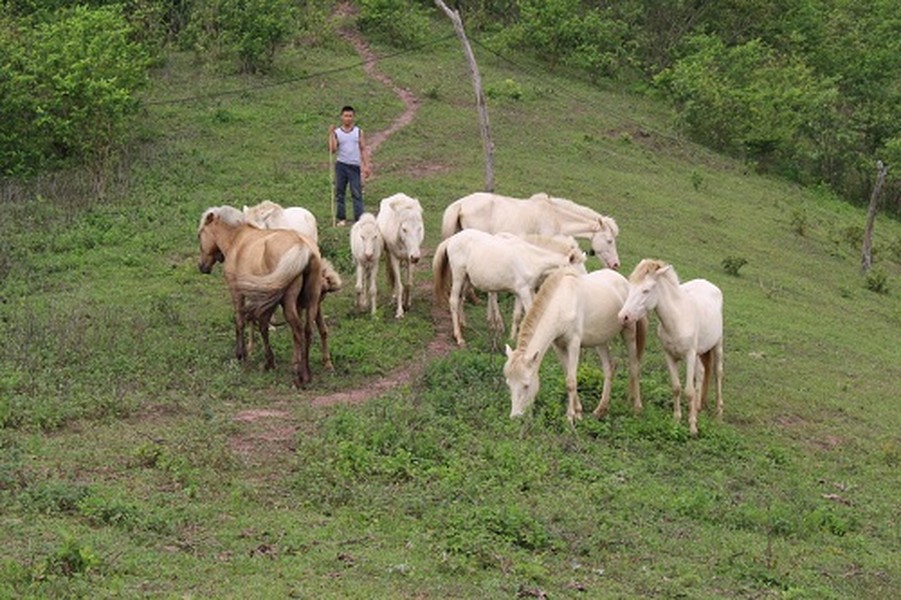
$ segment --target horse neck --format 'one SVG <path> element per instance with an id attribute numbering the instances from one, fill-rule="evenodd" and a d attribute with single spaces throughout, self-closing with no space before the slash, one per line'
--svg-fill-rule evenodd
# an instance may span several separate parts
<path id="1" fill-rule="evenodd" d="M 230 225 L 220 222 L 216 227 L 215 234 L 216 242 L 221 252 L 227 256 L 230 250 L 234 245 L 237 238 L 240 233 L 252 229 L 249 225 Z"/>
<path id="2" fill-rule="evenodd" d="M 560 310 L 559 303 L 569 296 L 569 292 L 558 288 L 553 295 L 543 307 L 542 311 L 535 322 L 527 330 L 524 323 L 518 346 L 523 349 L 524 356 L 530 356 L 537 351 L 539 356 L 538 365 L 553 341 L 560 336 L 564 329 L 565 320 L 559 317 Z"/>
<path id="3" fill-rule="evenodd" d="M 658 301 L 655 309 L 661 324 L 666 331 L 674 333 L 686 325 L 685 315 L 689 309 L 691 301 L 681 288 L 680 284 L 665 277 L 658 280 Z"/>

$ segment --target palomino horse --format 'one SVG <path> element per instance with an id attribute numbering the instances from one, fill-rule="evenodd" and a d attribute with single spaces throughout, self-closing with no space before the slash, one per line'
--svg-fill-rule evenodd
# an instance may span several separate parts
<path id="1" fill-rule="evenodd" d="M 243 211 L 246 221 L 257 226 L 262 229 L 293 229 L 318 245 L 318 235 L 317 222 L 314 215 L 304 207 L 292 207 L 284 208 L 279 204 L 269 201 L 264 201 L 253 207 L 244 206 Z"/>
<path id="2" fill-rule="evenodd" d="M 314 243 L 293 231 L 285 229 L 262 230 L 245 222 L 241 212 L 231 207 L 217 207 L 206 210 L 202 215 L 198 232 L 201 252 L 199 266 L 201 273 L 210 273 L 216 262 L 224 262 L 224 271 L 231 295 L 235 313 L 236 357 L 242 361 L 246 359 L 244 328 L 246 320 L 255 321 L 263 341 L 267 369 L 274 367 L 274 356 L 269 343 L 269 321 L 276 307 L 281 305 L 287 322 L 292 332 L 294 345 L 293 368 L 295 385 L 302 386 L 310 380 L 309 349 L 313 319 L 319 312 L 322 283 L 322 264 L 318 249 Z M 306 324 L 300 319 L 302 310 L 307 309 Z"/>
<path id="3" fill-rule="evenodd" d="M 619 313 L 620 322 L 627 324 L 644 317 L 650 311 L 655 311 L 659 319 L 658 335 L 664 349 L 674 394 L 674 418 L 681 421 L 681 390 L 678 361 L 684 359 L 686 366 L 685 392 L 689 405 L 689 426 L 691 435 L 697 435 L 697 416 L 707 392 L 711 367 L 715 366 L 716 376 L 717 416 L 721 418 L 723 409 L 722 391 L 723 369 L 723 295 L 718 287 L 705 279 L 695 279 L 681 284 L 673 266 L 658 260 L 644 259 L 637 266 L 629 278 L 632 286 L 627 300 Z M 699 395 L 696 387 L 696 371 L 699 357 L 702 364 L 703 378 Z"/>
<path id="4" fill-rule="evenodd" d="M 492 235 L 475 229 L 465 229 L 445 240 L 436 248 L 433 263 L 434 292 L 439 301 L 449 300 L 454 337 L 458 345 L 464 345 L 461 326 L 466 322 L 463 313 L 463 301 L 464 283 L 470 282 L 474 288 L 488 292 L 498 292 L 505 291 L 514 293 L 522 309 L 528 310 L 532 304 L 533 295 L 542 277 L 550 271 L 564 266 L 577 265 L 584 271 L 584 253 L 577 246 L 565 253 L 535 245 L 515 236 L 507 234 Z M 496 321 L 501 315 L 492 316 L 489 304 L 489 324 L 493 329 L 498 330 Z M 519 315 L 515 313 L 513 327 L 516 327 Z"/>
<path id="5" fill-rule="evenodd" d="M 442 239 L 446 239 L 458 231 L 465 229 L 476 229 L 489 233 L 509 232 L 519 235 L 534 233 L 548 235 L 561 234 L 590 239 L 592 252 L 598 255 L 607 267 L 617 269 L 620 265 L 616 247 L 618 228 L 614 220 L 591 209 L 566 199 L 551 197 L 543 193 L 537 194 L 527 199 L 519 199 L 486 192 L 477 192 L 464 197 L 450 204 L 444 211 L 442 223 Z"/>
<path id="6" fill-rule="evenodd" d="M 360 218 L 352 227 L 350 231 L 350 242 L 352 254 L 356 265 L 356 303 L 358 310 L 366 310 L 368 305 L 371 316 L 375 316 L 376 312 L 378 263 L 381 255 L 383 241 L 375 217 L 370 213 L 363 213 Z"/>
<path id="7" fill-rule="evenodd" d="M 420 260 L 421 254 L 420 247 L 424 237 L 424 229 L 421 204 L 417 200 L 402 193 L 398 193 L 382 200 L 377 218 L 377 224 L 383 240 L 386 260 L 389 264 L 387 271 L 388 281 L 394 292 L 397 307 L 395 318 L 402 318 L 405 310 L 410 308 L 413 277 L 413 266 Z"/>
<path id="8" fill-rule="evenodd" d="M 548 347 L 552 344 L 565 371 L 568 400 L 566 418 L 571 424 L 581 417 L 582 409 L 577 390 L 577 371 L 581 347 L 595 347 L 605 375 L 601 398 L 593 414 L 598 418 L 605 416 L 609 405 L 614 367 L 609 351 L 609 344 L 618 334 L 622 335 L 628 349 L 629 363 L 629 392 L 635 414 L 641 410 L 640 383 L 640 361 L 643 351 L 647 325 L 646 318 L 625 326 L 619 322 L 618 313 L 628 295 L 629 285 L 625 277 L 608 268 L 582 275 L 573 268 L 564 268 L 554 272 L 545 280 L 523 322 L 515 351 L 506 346 L 507 360 L 504 367 L 504 374 L 511 393 L 511 418 L 522 415 L 532 403 L 539 390 L 539 369 Z"/>

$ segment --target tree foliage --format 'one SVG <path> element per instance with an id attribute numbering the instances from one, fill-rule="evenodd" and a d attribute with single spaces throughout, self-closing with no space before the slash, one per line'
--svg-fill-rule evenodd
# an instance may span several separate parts
<path id="1" fill-rule="evenodd" d="M 0 129 L 0 171 L 6 175 L 32 174 L 47 166 L 103 160 L 126 136 L 131 119 L 139 106 L 134 92 L 146 83 L 149 55 L 142 45 L 134 41 L 134 31 L 118 6 L 92 8 L 79 6 L 50 14 L 47 20 L 20 21 L 7 17 L 0 19 L 0 102 L 3 117 Z"/>

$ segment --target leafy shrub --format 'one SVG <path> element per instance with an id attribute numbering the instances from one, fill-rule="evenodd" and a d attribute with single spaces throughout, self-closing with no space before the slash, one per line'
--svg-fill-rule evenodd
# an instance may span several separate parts
<path id="1" fill-rule="evenodd" d="M 805 144 L 799 141 L 806 136 L 812 145 L 818 132 L 811 132 L 809 127 L 836 112 L 837 91 L 831 81 L 817 78 L 811 69 L 799 59 L 784 58 L 758 39 L 730 48 L 717 36 L 702 34 L 686 39 L 684 55 L 671 67 L 658 74 L 655 81 L 669 91 L 678 106 L 683 124 L 695 137 L 715 148 L 750 158 L 766 169 L 792 170 Z"/>
<path id="2" fill-rule="evenodd" d="M 278 47 L 287 40 L 295 28 L 295 5 L 289 0 L 200 0 L 193 8 L 189 25 L 181 39 L 182 43 L 200 54 L 220 58 L 234 57 L 238 62 L 240 71 L 248 73 L 265 73 L 271 70 Z"/>
<path id="3" fill-rule="evenodd" d="M 0 173 L 8 175 L 30 175 L 45 167 L 68 163 L 94 163 L 108 159 L 116 146 L 127 138 L 132 117 L 139 107 L 135 92 L 146 84 L 150 57 L 144 46 L 133 41 L 135 31 L 123 15 L 120 6 L 110 6 L 93 9 L 79 6 L 54 13 L 52 17 L 29 26 L 9 19 L 0 19 L 0 55 L 4 56 L 5 72 L 0 81 L 0 108 L 4 115 L 4 126 L 0 130 Z"/>
<path id="4" fill-rule="evenodd" d="M 360 4 L 360 14 L 358 20 L 358 25 L 362 31 L 385 42 L 400 48 L 413 48 L 422 44 L 428 39 L 429 31 L 429 19 L 423 8 L 409 0 L 362 0 Z"/>
<path id="5" fill-rule="evenodd" d="M 741 257 L 730 256 L 723 259 L 721 264 L 727 274 L 738 277 L 739 271 L 748 261 L 745 258 Z"/>
<path id="6" fill-rule="evenodd" d="M 872 269 L 866 274 L 865 285 L 867 289 L 873 292 L 881 294 L 888 294 L 888 277 L 886 273 L 880 269 Z"/>

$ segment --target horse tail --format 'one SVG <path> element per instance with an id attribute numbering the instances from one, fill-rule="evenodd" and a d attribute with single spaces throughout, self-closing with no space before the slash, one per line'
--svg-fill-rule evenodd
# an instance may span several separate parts
<path id="1" fill-rule="evenodd" d="M 323 294 L 324 280 L 325 260 L 316 254 L 311 254 L 309 262 L 303 272 L 304 281 L 297 299 L 298 314 L 305 308 L 308 309 L 308 323 L 318 315 L 320 304 Z"/>
<path id="2" fill-rule="evenodd" d="M 447 255 L 447 248 L 449 241 L 446 239 L 436 248 L 432 266 L 435 298 L 443 304 L 447 303 L 450 294 L 451 282 L 449 261 Z"/>
<path id="3" fill-rule="evenodd" d="M 709 386 L 710 376 L 714 354 L 714 350 L 712 349 L 699 356 L 699 357 L 704 369 L 704 373 L 699 398 L 699 405 L 701 408 L 705 404 Z"/>
<path id="4" fill-rule="evenodd" d="M 461 207 L 462 205 L 459 199 L 448 206 L 443 213 L 442 224 L 442 240 L 447 239 L 457 232 L 462 230 L 460 219 Z"/>
<path id="5" fill-rule="evenodd" d="M 645 347 L 648 327 L 649 327 L 649 322 L 646 315 L 636 322 L 636 340 L 637 356 L 638 360 L 641 360 Z"/>
<path id="6" fill-rule="evenodd" d="M 273 271 L 265 275 L 243 275 L 238 277 L 235 282 L 235 287 L 244 297 L 244 310 L 248 313 L 258 317 L 280 303 L 286 290 L 292 282 L 303 273 L 310 261 L 312 253 L 308 247 L 296 245 L 284 253 Z"/>

